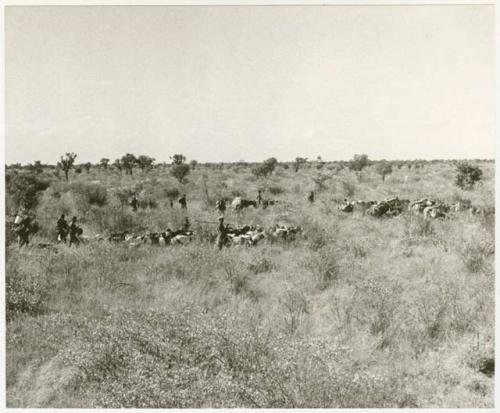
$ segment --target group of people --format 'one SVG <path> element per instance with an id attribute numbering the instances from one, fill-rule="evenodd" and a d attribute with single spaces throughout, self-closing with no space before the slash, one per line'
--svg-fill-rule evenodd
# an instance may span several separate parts
<path id="1" fill-rule="evenodd" d="M 79 236 L 82 235 L 83 231 L 77 224 L 77 218 L 73 217 L 70 224 L 67 222 L 64 214 L 62 214 L 58 220 L 56 225 L 57 231 L 57 241 L 60 242 L 66 243 L 68 234 L 69 236 L 69 245 L 76 244 L 80 243 L 80 239 Z"/>

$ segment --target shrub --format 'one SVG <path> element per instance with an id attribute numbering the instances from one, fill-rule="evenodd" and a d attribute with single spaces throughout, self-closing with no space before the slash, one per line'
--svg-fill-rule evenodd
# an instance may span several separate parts
<path id="1" fill-rule="evenodd" d="M 106 205 L 107 201 L 107 191 L 105 187 L 99 184 L 78 182 L 76 182 L 69 185 L 70 191 L 78 197 L 84 202 L 89 205 L 94 205 L 100 207 Z"/>
<path id="2" fill-rule="evenodd" d="M 469 273 L 477 273 L 483 270 L 488 260 L 494 253 L 494 243 L 490 241 L 482 239 L 478 239 L 475 237 L 463 240 L 458 247 L 457 251 L 461 259 Z"/>
<path id="3" fill-rule="evenodd" d="M 179 197 L 180 196 L 180 192 L 177 188 L 173 188 L 171 189 L 165 189 L 164 192 L 168 199 L 173 200 Z"/>
<path id="4" fill-rule="evenodd" d="M 47 273 L 43 272 L 31 272 L 21 271 L 17 260 L 12 261 L 12 259 L 7 262 L 6 281 L 6 318 L 9 320 L 22 313 L 26 313 L 32 315 L 38 315 L 43 313 L 46 309 L 46 304 L 51 288 L 50 280 Z"/>
<path id="5" fill-rule="evenodd" d="M 180 183 L 182 183 L 187 175 L 190 173 L 190 166 L 187 164 L 177 164 L 173 165 L 170 171 L 171 175 L 176 178 L 179 182 Z"/>
<path id="6" fill-rule="evenodd" d="M 19 175 L 7 174 L 6 177 L 6 196 L 12 200 L 14 208 L 16 209 L 22 206 L 28 209 L 34 209 L 38 205 L 40 193 L 49 187 L 49 182 L 42 180 L 34 175 L 28 174 Z"/>
<path id="7" fill-rule="evenodd" d="M 284 192 L 283 188 L 282 188 L 278 186 L 272 186 L 268 188 L 268 191 L 273 195 L 279 195 L 283 193 Z"/>
<path id="8" fill-rule="evenodd" d="M 248 265 L 248 269 L 255 274 L 258 274 L 268 272 L 274 269 L 275 266 L 273 262 L 265 257 L 263 257 Z"/>
<path id="9" fill-rule="evenodd" d="M 332 283 L 332 282 L 338 279 L 340 275 L 340 266 L 339 261 L 337 258 L 337 252 L 331 247 L 323 246 L 315 254 L 306 261 L 306 265 L 313 275 L 316 281 L 316 284 L 319 289 L 327 289 Z"/>
<path id="10" fill-rule="evenodd" d="M 481 180 L 482 176 L 482 170 L 478 167 L 473 166 L 466 162 L 459 162 L 457 166 L 457 172 L 455 184 L 460 188 L 465 190 L 469 190 L 473 188 L 475 184 Z"/>
<path id="11" fill-rule="evenodd" d="M 352 198 L 354 195 L 356 190 L 356 186 L 354 183 L 347 181 L 342 181 L 342 189 L 344 196 L 348 198 Z"/>
<path id="12" fill-rule="evenodd" d="M 383 340 L 379 343 L 383 347 L 388 344 L 386 334 L 394 324 L 401 304 L 401 288 L 398 284 L 394 285 L 388 282 L 384 283 L 378 280 L 372 278 L 362 282 L 356 286 L 355 300 L 362 304 L 358 312 L 355 316 L 362 324 L 367 324 L 371 334 L 376 335 L 382 334 Z"/>
<path id="13" fill-rule="evenodd" d="M 296 332 L 303 321 L 304 317 L 309 313 L 309 304 L 303 292 L 296 290 L 289 290 L 280 298 L 280 302 L 284 308 L 284 317 L 288 332 L 293 335 Z"/>

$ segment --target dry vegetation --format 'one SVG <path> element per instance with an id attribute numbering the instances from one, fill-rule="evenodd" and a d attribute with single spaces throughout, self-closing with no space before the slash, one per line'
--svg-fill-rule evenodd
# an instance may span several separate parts
<path id="1" fill-rule="evenodd" d="M 128 175 L 93 167 L 89 173 L 71 174 L 69 184 L 46 169 L 40 175 L 51 182 L 41 196 L 37 212 L 43 228 L 32 243 L 53 239 L 56 216 L 63 212 L 81 217 L 85 235 L 119 230 L 146 231 L 180 226 L 183 216 L 177 203 L 172 211 L 167 195 L 175 189 L 188 195 L 188 212 L 198 237 L 188 246 L 158 247 L 143 245 L 133 249 L 105 242 L 72 247 L 58 246 L 56 251 L 6 246 L 7 360 L 7 404 L 11 407 L 302 407 L 493 407 L 495 378 L 482 373 L 484 361 L 494 356 L 494 215 L 473 217 L 463 212 L 450 219 L 430 221 L 406 213 L 390 220 L 339 212 L 335 203 L 347 196 L 357 199 L 380 199 L 396 195 L 403 198 L 435 197 L 447 202 L 470 198 L 473 205 L 494 208 L 494 163 L 477 162 L 483 171 L 482 185 L 469 192 L 454 187 L 455 167 L 451 162 L 437 162 L 418 169 L 396 168 L 383 181 L 372 165 L 362 171 L 360 181 L 354 172 L 326 163 L 319 169 L 310 164 L 301 165 L 298 172 L 279 164 L 271 176 L 256 178 L 248 165 L 197 166 L 180 185 L 164 166 Z M 213 245 L 216 226 L 195 221 L 216 221 L 215 200 L 240 194 L 254 200 L 258 188 L 274 188 L 264 196 L 283 201 L 265 210 L 249 208 L 238 221 L 267 227 L 279 222 L 302 226 L 304 232 L 298 240 L 285 244 L 264 242 L 254 247 L 235 247 L 218 252 Z M 155 200 L 157 208 L 141 208 L 134 214 L 125 203 L 127 190 L 137 190 L 140 200 Z M 312 206 L 304 199 L 307 192 L 320 189 Z M 228 211 L 226 221 L 236 224 L 236 217 Z M 8 213 L 15 213 L 11 199 L 7 198 Z"/>

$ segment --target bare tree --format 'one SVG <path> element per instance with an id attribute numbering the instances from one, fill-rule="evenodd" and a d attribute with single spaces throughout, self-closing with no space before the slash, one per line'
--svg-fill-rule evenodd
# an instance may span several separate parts
<path id="1" fill-rule="evenodd" d="M 67 153 L 63 156 L 61 156 L 60 161 L 57 163 L 58 167 L 64 171 L 66 181 L 70 180 L 69 179 L 69 170 L 73 167 L 77 154 L 70 152 L 71 153 Z"/>
<path id="2" fill-rule="evenodd" d="M 307 158 L 300 157 L 296 157 L 294 161 L 294 166 L 295 172 L 298 172 L 299 169 L 301 164 L 303 164 L 307 162 Z"/>

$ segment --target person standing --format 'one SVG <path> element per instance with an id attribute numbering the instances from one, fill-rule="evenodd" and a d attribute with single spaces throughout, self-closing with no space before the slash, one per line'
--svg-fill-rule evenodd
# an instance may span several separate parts
<path id="1" fill-rule="evenodd" d="M 69 227 L 69 237 L 70 235 L 69 246 L 73 244 L 79 244 L 80 242 L 79 235 L 81 235 L 83 231 L 82 230 L 77 224 L 77 218 L 73 216 L 71 223 Z"/>
<path id="2" fill-rule="evenodd" d="M 227 242 L 227 228 L 224 224 L 224 218 L 225 217 L 221 216 L 218 218 L 219 222 L 217 229 L 217 238 L 216 243 L 218 250 L 221 250 L 223 247 Z"/>
<path id="3" fill-rule="evenodd" d="M 263 200 L 262 194 L 262 190 L 260 188 L 258 191 L 257 202 L 257 204 L 260 206 Z"/>
<path id="4" fill-rule="evenodd" d="M 310 203 L 312 203 L 314 202 L 314 192 L 312 191 L 311 190 L 308 196 L 307 199 Z"/>
<path id="5" fill-rule="evenodd" d="M 56 225 L 57 231 L 57 241 L 66 243 L 66 239 L 68 234 L 69 227 L 64 214 L 62 214 L 60 218 L 58 220 Z"/>
<path id="6" fill-rule="evenodd" d="M 137 210 L 138 202 L 136 195 L 134 194 L 130 202 L 130 206 L 131 205 L 134 212 L 138 211 Z"/>
<path id="7" fill-rule="evenodd" d="M 187 209 L 187 207 L 186 194 L 182 194 L 184 195 L 178 200 L 180 201 L 178 201 L 181 206 L 181 209 Z"/>

